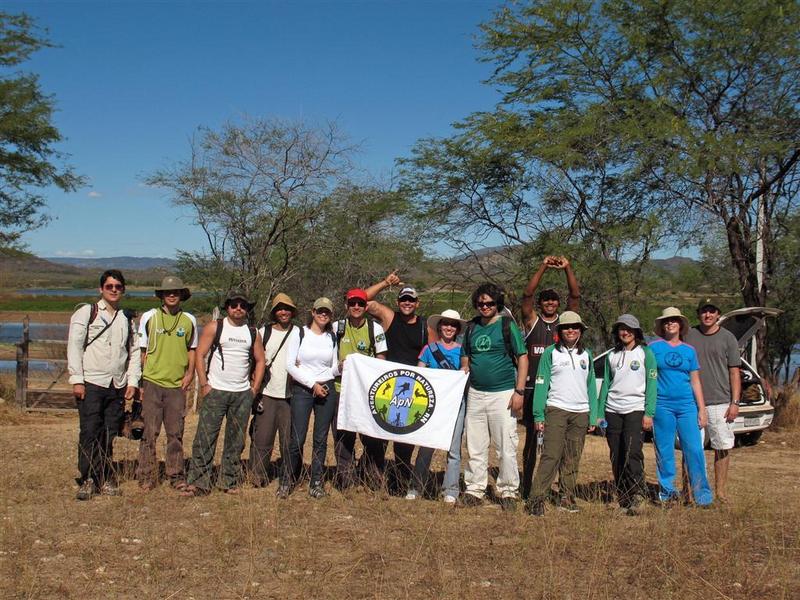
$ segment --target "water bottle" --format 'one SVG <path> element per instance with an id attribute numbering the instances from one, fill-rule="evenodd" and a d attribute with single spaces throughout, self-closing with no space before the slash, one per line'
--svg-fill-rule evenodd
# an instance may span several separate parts
<path id="1" fill-rule="evenodd" d="M 601 435 L 606 436 L 607 422 L 605 419 L 601 419 L 598 424 L 597 427 L 600 429 Z"/>
<path id="2" fill-rule="evenodd" d="M 537 453 L 541 453 L 543 447 L 543 443 L 544 437 L 543 430 L 539 430 L 538 432 L 537 430 L 537 437 L 536 441 L 537 445 Z"/>

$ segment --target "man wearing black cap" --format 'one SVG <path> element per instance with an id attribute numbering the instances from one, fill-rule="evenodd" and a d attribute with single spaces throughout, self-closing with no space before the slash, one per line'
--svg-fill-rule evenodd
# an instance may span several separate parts
<path id="1" fill-rule="evenodd" d="M 204 326 L 197 350 L 196 371 L 203 396 L 188 474 L 188 486 L 182 495 L 191 496 L 208 494 L 212 487 L 211 477 L 216 444 L 224 418 L 226 422 L 224 445 L 219 481 L 219 485 L 226 493 L 238 493 L 242 478 L 241 467 L 241 454 L 244 447 L 245 435 L 254 397 L 260 388 L 265 369 L 264 349 L 261 337 L 253 326 L 249 325 L 247 319 L 252 303 L 244 292 L 233 290 L 227 294 L 224 306 L 227 316 Z"/>
<path id="2" fill-rule="evenodd" d="M 532 410 L 532 400 L 537 370 L 544 349 L 557 341 L 558 311 L 560 307 L 560 295 L 552 288 L 540 290 L 534 307 L 534 296 L 544 274 L 549 269 L 559 269 L 564 271 L 566 277 L 568 290 L 567 309 L 575 312 L 579 311 L 580 295 L 579 285 L 568 259 L 563 256 L 546 256 L 524 290 L 521 304 L 526 334 L 525 340 L 528 351 L 528 374 L 522 421 L 526 431 L 526 437 L 523 453 L 523 469 L 521 487 L 522 499 L 527 499 L 530 492 L 536 460 L 536 434 Z"/>
<path id="3" fill-rule="evenodd" d="M 697 311 L 699 324 L 689 329 L 686 336 L 686 342 L 695 348 L 700 368 L 700 378 L 708 416 L 708 420 L 705 431 L 714 452 L 715 480 L 715 495 L 718 501 L 727 502 L 727 477 L 730 459 L 730 451 L 734 445 L 734 435 L 732 425 L 738 415 L 741 392 L 740 365 L 741 361 L 736 338 L 732 333 L 718 324 L 720 314 L 719 301 L 711 298 L 703 298 L 698 302 Z"/>
<path id="4" fill-rule="evenodd" d="M 370 301 L 367 308 L 368 312 L 377 319 L 385 331 L 388 347 L 387 360 L 409 365 L 416 366 L 421 352 L 427 343 L 429 335 L 426 318 L 416 314 L 419 303 L 418 294 L 414 287 L 403 285 L 395 270 L 385 278 L 376 284 L 366 289 L 367 297 Z M 414 449 L 414 445 L 393 442 L 396 468 L 395 491 L 405 492 L 412 474 L 411 459 Z M 392 309 L 374 300 L 378 293 L 384 289 L 394 285 L 401 285 L 397 298 L 397 311 Z"/>

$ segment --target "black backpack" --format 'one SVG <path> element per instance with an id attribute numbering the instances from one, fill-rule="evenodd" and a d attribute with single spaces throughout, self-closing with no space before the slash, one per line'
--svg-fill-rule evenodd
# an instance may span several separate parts
<path id="1" fill-rule="evenodd" d="M 506 353 L 512 361 L 515 367 L 517 366 L 518 358 L 513 349 L 511 337 L 510 325 L 512 321 L 511 317 L 507 315 L 501 315 L 502 334 Z M 480 324 L 481 317 L 476 316 L 468 323 L 464 333 L 463 340 L 462 351 L 466 356 L 470 356 L 471 348 L 470 344 L 471 342 L 470 338 L 476 324 Z"/>
<path id="2" fill-rule="evenodd" d="M 216 320 L 217 326 L 214 338 L 209 350 L 206 368 L 207 373 L 210 366 L 214 351 L 219 351 L 221 362 L 221 367 L 224 371 L 224 355 L 220 344 L 223 326 L 224 317 Z M 254 347 L 257 336 L 257 329 L 253 326 L 249 324 L 247 326 L 251 336 L 251 340 L 248 357 L 250 373 L 254 371 L 255 366 Z"/>

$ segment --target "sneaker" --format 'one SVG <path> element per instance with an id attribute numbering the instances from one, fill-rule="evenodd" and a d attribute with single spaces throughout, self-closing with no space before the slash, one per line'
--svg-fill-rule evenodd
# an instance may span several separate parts
<path id="1" fill-rule="evenodd" d="M 417 500 L 418 496 L 418 494 L 415 490 L 411 489 L 410 489 L 405 496 L 406 501 L 407 500 Z"/>
<path id="2" fill-rule="evenodd" d="M 309 494 L 312 498 L 319 499 L 326 497 L 327 493 L 324 488 L 323 484 L 320 482 L 312 483 L 309 488 Z"/>
<path id="3" fill-rule="evenodd" d="M 76 495 L 76 499 L 82 501 L 89 500 L 97 491 L 93 479 L 87 478 L 81 485 Z"/>
<path id="4" fill-rule="evenodd" d="M 562 496 L 559 501 L 557 507 L 558 510 L 567 512 L 572 513 L 576 513 L 580 511 L 580 509 L 576 503 L 574 497 L 570 496 Z"/>
<path id="5" fill-rule="evenodd" d="M 288 498 L 291 492 L 291 488 L 289 485 L 281 484 L 278 488 L 276 492 L 276 498 L 283 500 Z"/>
<path id="6" fill-rule="evenodd" d="M 512 512 L 516 510 L 516 506 L 517 500 L 513 497 L 502 497 L 499 503 L 502 510 L 505 511 Z"/>
<path id="7" fill-rule="evenodd" d="M 463 506 L 468 507 L 478 507 L 483 505 L 483 498 L 467 493 L 463 497 L 461 501 Z"/>
<path id="8" fill-rule="evenodd" d="M 529 499 L 526 503 L 525 510 L 529 515 L 537 517 L 543 517 L 545 514 L 545 508 L 544 501 L 540 498 L 536 498 L 534 499 Z"/>
<path id="9" fill-rule="evenodd" d="M 100 494 L 107 496 L 121 496 L 122 493 L 118 485 L 110 481 L 106 481 L 100 488 Z"/>
<path id="10" fill-rule="evenodd" d="M 443 500 L 445 504 L 455 505 L 457 501 L 457 497 L 448 494 L 444 496 Z"/>

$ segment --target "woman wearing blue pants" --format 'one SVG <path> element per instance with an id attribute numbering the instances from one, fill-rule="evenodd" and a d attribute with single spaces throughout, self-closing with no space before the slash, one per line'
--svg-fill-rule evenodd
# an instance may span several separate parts
<path id="1" fill-rule="evenodd" d="M 677 431 L 695 502 L 702 507 L 712 504 L 713 497 L 707 478 L 701 431 L 706 426 L 707 416 L 699 375 L 699 367 L 695 350 L 682 341 L 688 327 L 688 321 L 677 308 L 668 307 L 655 322 L 655 333 L 661 338 L 649 346 L 656 358 L 658 373 L 657 401 L 653 426 L 658 475 L 660 486 L 659 498 L 663 502 L 675 500 L 680 496 L 675 487 L 676 464 L 675 459 L 674 442 Z"/>

